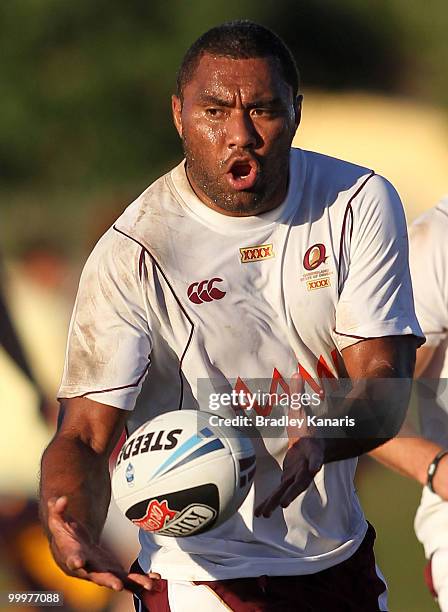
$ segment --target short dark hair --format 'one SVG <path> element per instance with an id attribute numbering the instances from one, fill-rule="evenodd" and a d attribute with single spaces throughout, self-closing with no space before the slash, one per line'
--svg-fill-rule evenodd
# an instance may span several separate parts
<path id="1" fill-rule="evenodd" d="M 270 29 L 248 20 L 238 20 L 225 23 L 209 30 L 199 37 L 186 52 L 177 75 L 177 95 L 182 99 L 184 87 L 192 78 L 202 56 L 208 54 L 235 59 L 246 59 L 264 57 L 273 57 L 278 59 L 285 80 L 290 86 L 295 97 L 298 93 L 300 80 L 298 68 L 290 50 L 282 40 Z"/>

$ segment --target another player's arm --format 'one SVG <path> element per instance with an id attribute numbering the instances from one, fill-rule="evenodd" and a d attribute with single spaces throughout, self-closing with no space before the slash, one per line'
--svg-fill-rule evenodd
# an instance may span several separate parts
<path id="1" fill-rule="evenodd" d="M 428 346 L 425 344 L 419 348 L 417 352 L 415 369 L 414 378 L 422 378 L 427 370 L 433 358 L 436 351 L 437 346 L 432 345 Z"/>
<path id="2" fill-rule="evenodd" d="M 45 451 L 42 460 L 41 473 L 40 506 L 42 521 L 50 542 L 51 550 L 58 565 L 68 574 L 117 590 L 125 588 L 136 590 L 142 587 L 148 589 L 154 588 L 154 582 L 150 577 L 127 573 L 110 553 L 101 547 L 99 543 L 101 533 L 107 514 L 110 498 L 109 457 L 123 430 L 127 413 L 122 410 L 84 398 L 75 398 L 64 401 L 64 417 L 61 427 Z"/>
<path id="3" fill-rule="evenodd" d="M 410 423 L 405 422 L 397 437 L 373 450 L 370 454 L 378 461 L 401 474 L 414 479 L 422 485 L 426 485 L 428 467 L 438 452 L 442 450 L 441 446 L 418 435 Z M 443 499 L 448 500 L 448 455 L 441 459 L 433 480 L 433 488 Z M 419 378 L 423 376 L 435 353 L 436 346 L 423 346 L 417 352 L 415 377 Z"/>
<path id="4" fill-rule="evenodd" d="M 415 354 L 419 340 L 411 335 L 366 339 L 343 350 L 342 354 L 347 371 L 353 383 L 353 389 L 331 417 L 347 417 L 353 420 L 353 426 L 332 429 L 330 437 L 324 437 L 325 433 L 313 431 L 310 436 L 301 438 L 289 448 L 283 463 L 283 470 L 281 483 L 268 499 L 256 508 L 256 516 L 269 517 L 277 506 L 286 507 L 302 492 L 306 490 L 316 474 L 325 463 L 351 458 L 370 451 L 398 433 L 403 422 L 408 405 L 415 362 Z M 391 384 L 385 384 L 385 379 L 390 379 Z"/>

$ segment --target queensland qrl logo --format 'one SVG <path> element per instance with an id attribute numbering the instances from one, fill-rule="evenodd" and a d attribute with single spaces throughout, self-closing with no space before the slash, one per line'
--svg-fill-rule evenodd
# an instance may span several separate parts
<path id="1" fill-rule="evenodd" d="M 224 282 L 222 278 L 216 277 L 209 280 L 204 280 L 199 282 L 195 282 L 190 285 L 187 290 L 187 295 L 190 301 L 196 304 L 201 304 L 205 302 L 211 302 L 214 300 L 221 300 L 226 294 L 226 292 L 220 289 L 215 285 Z"/>
<path id="2" fill-rule="evenodd" d="M 326 251 L 325 245 L 321 243 L 316 244 L 311 246 L 306 252 L 303 259 L 303 265 L 306 270 L 310 271 L 314 270 L 327 260 Z"/>
<path id="3" fill-rule="evenodd" d="M 264 245 L 245 247 L 240 248 L 241 263 L 245 263 L 254 262 L 266 259 L 274 258 L 273 244 L 264 244 Z"/>

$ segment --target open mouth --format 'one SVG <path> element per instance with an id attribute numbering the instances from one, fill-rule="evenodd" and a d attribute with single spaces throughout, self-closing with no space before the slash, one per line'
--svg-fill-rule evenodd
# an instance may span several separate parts
<path id="1" fill-rule="evenodd" d="M 258 168 L 256 162 L 252 160 L 235 160 L 232 164 L 229 171 L 226 175 L 229 182 L 232 187 L 237 190 L 246 190 L 251 188 L 254 186 L 258 176 Z"/>
<path id="2" fill-rule="evenodd" d="M 235 180 L 241 180 L 247 178 L 251 171 L 251 167 L 250 163 L 246 162 L 237 162 L 232 165 L 231 172 L 232 175 Z"/>

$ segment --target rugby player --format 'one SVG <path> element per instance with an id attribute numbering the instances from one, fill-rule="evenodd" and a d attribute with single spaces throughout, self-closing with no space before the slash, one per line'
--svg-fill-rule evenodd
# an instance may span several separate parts
<path id="1" fill-rule="evenodd" d="M 442 611 L 448 612 L 448 402 L 446 380 L 448 376 L 447 350 L 448 346 L 448 195 L 435 207 L 418 218 L 410 228 L 410 265 L 418 319 L 426 336 L 426 343 L 417 352 L 415 376 L 420 379 L 417 385 L 420 421 L 422 437 L 406 426 L 398 437 L 372 452 L 375 458 L 398 471 L 417 480 L 424 486 L 420 505 L 415 518 L 415 529 L 418 538 L 423 545 L 428 562 L 425 573 L 426 580 Z"/>
<path id="2" fill-rule="evenodd" d="M 65 411 L 62 426 L 42 457 L 41 512 L 55 558 L 67 573 L 119 590 L 126 588 L 137 592 L 136 609 L 187 611 L 203 606 L 203 610 L 387 610 L 385 583 L 376 567 L 373 551 L 374 531 L 363 515 L 353 484 L 357 455 L 369 451 L 399 431 L 408 401 L 406 380 L 412 377 L 416 347 L 424 341 L 415 316 L 408 264 L 406 225 L 399 197 L 389 182 L 369 169 L 290 146 L 302 114 L 298 72 L 290 51 L 276 35 L 253 22 L 234 22 L 213 28 L 198 39 L 186 53 L 178 74 L 177 93 L 171 98 L 174 123 L 182 141 L 185 159 L 137 198 L 96 245 L 83 271 L 70 330 L 66 363 L 59 393 Z M 150 418 L 173 409 L 198 408 L 198 380 L 205 379 L 250 390 L 252 379 L 268 379 L 286 389 L 292 372 L 312 386 L 321 378 L 351 377 L 354 385 L 342 408 L 357 425 L 326 437 L 316 431 L 295 441 L 269 436 L 256 440 L 257 464 L 255 483 L 238 513 L 221 526 L 201 535 L 178 539 L 140 532 L 141 555 L 128 574 L 98 543 L 111 495 L 107 460 L 125 424 L 130 432 Z M 384 395 L 384 380 L 402 380 L 403 393 Z"/>

